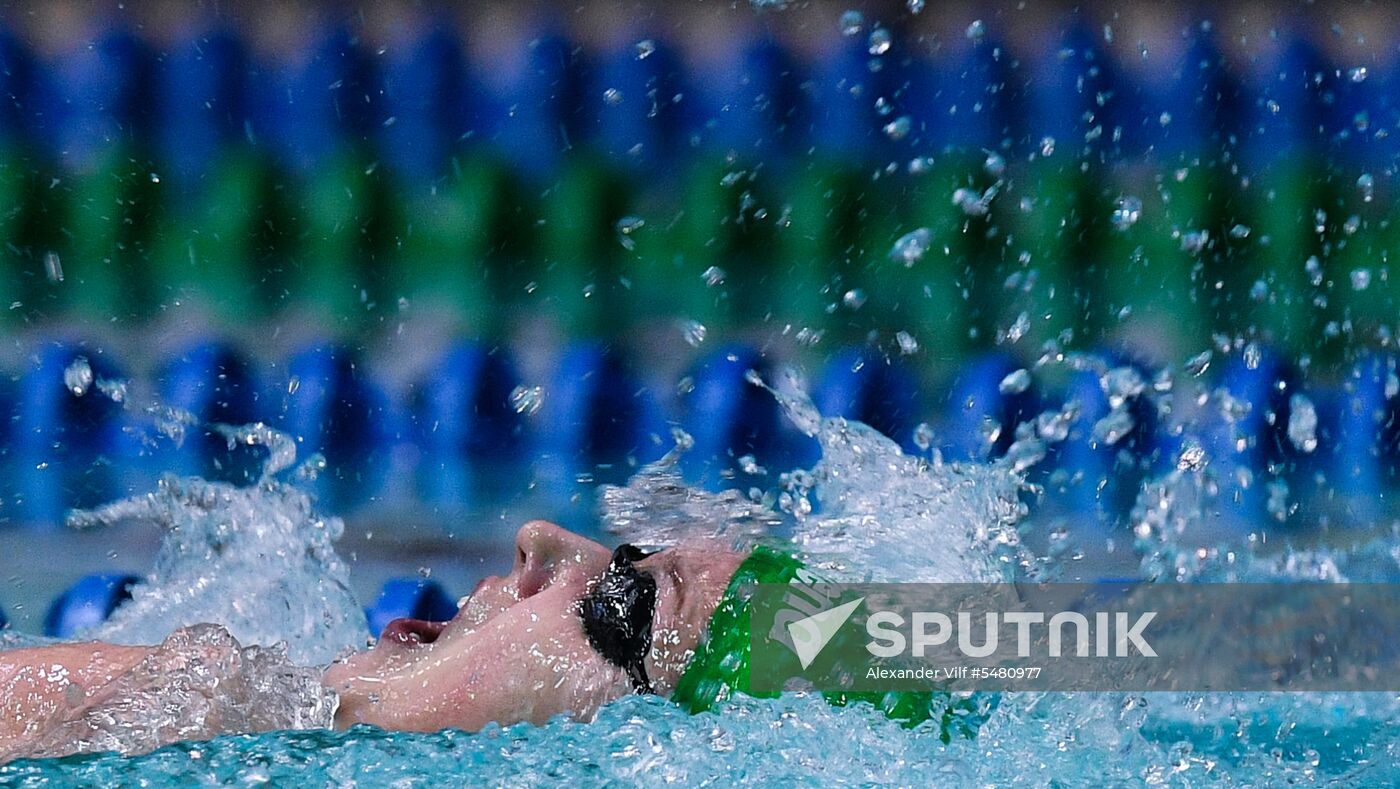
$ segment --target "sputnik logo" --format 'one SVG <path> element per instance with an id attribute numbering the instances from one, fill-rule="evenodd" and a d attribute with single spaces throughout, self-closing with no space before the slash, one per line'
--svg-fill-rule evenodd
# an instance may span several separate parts
<path id="1" fill-rule="evenodd" d="M 816 613 L 799 620 L 787 623 L 786 628 L 791 640 L 790 646 L 799 659 L 802 669 L 806 670 L 865 599 L 861 597 L 831 609 Z"/>

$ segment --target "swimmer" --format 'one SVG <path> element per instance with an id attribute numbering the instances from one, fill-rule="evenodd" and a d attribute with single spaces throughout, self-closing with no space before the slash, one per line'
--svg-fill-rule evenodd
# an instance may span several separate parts
<path id="1" fill-rule="evenodd" d="M 336 728 L 368 724 L 391 730 L 431 732 L 452 727 L 475 732 L 488 724 L 543 723 L 560 714 L 588 721 L 606 703 L 632 693 L 658 694 L 698 713 L 744 688 L 749 640 L 746 590 L 755 582 L 788 582 L 802 565 L 792 555 L 764 546 L 743 553 L 716 539 L 692 539 L 650 554 L 628 544 L 612 550 L 542 520 L 525 524 L 516 536 L 514 566 L 506 576 L 483 579 L 448 623 L 401 619 L 390 622 L 372 648 L 337 661 L 326 669 L 320 681 L 337 693 Z M 111 701 L 124 685 L 121 679 L 161 649 L 169 650 L 170 641 L 160 647 L 121 646 L 92 642 L 0 651 L 0 761 L 31 753 L 48 732 Z M 956 712 L 944 694 L 893 693 L 866 699 L 882 707 L 888 716 L 913 724 L 941 716 L 946 738 L 948 717 Z M 198 649 L 202 642 L 191 638 L 182 649 Z M 54 755 L 51 735 L 42 753 Z M 842 705 L 852 699 L 827 697 Z M 174 731 L 165 742 L 181 739 Z"/>

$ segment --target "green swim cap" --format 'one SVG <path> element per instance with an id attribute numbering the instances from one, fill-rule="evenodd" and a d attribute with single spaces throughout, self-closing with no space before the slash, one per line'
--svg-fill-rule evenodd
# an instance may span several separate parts
<path id="1" fill-rule="evenodd" d="M 750 687 L 751 594 L 758 583 L 790 583 L 805 565 L 793 555 L 771 547 L 758 546 L 741 564 L 731 579 L 711 619 L 705 636 L 678 682 L 672 699 L 693 714 L 706 711 L 737 693 L 758 697 L 777 697 L 777 693 L 753 692 Z M 954 734 L 971 738 L 986 719 L 996 699 L 980 694 L 965 696 L 933 691 L 847 692 L 823 692 L 823 697 L 833 706 L 846 706 L 853 703 L 868 703 L 880 709 L 885 716 L 910 728 L 931 720 L 939 721 L 941 738 L 947 743 Z"/>

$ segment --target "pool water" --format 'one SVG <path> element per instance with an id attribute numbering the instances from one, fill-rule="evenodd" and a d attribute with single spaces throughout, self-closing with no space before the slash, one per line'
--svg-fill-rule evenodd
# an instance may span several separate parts
<path id="1" fill-rule="evenodd" d="M 942 744 L 936 730 L 906 731 L 866 709 L 834 710 L 819 699 L 792 696 L 774 700 L 739 699 L 716 712 L 692 716 L 655 697 L 629 697 L 606 707 L 592 724 L 560 719 L 547 725 L 492 728 L 474 735 L 453 730 L 432 734 L 393 733 L 364 727 L 346 732 L 288 731 L 183 743 L 140 756 L 90 755 L 12 763 L 0 769 L 0 781 L 19 786 L 58 781 L 74 785 L 133 784 L 148 786 L 328 784 L 413 786 L 456 785 L 531 786 L 557 782 L 583 786 L 611 784 L 809 786 L 856 785 L 1215 785 L 1261 786 L 1331 784 L 1392 786 L 1400 777 L 1395 761 L 1394 698 L 1360 709 L 1354 699 L 1260 698 L 1179 722 L 1171 719 L 1201 705 L 1200 700 L 1101 694 L 1085 695 L 1015 694 L 1007 697 L 975 740 Z"/>

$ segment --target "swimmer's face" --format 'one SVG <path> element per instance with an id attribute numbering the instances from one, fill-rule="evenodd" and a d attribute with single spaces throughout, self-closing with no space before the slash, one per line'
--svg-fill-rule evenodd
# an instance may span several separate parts
<path id="1" fill-rule="evenodd" d="M 448 624 L 396 619 L 386 628 L 375 647 L 328 668 L 324 682 L 342 695 L 336 724 L 370 723 L 387 729 L 433 731 L 450 727 L 476 731 L 489 723 L 544 722 L 561 713 L 588 720 L 604 703 L 635 691 L 627 671 L 602 656 L 588 639 L 580 614 L 580 602 L 608 572 L 611 550 L 541 520 L 524 525 L 517 534 L 515 564 L 508 576 L 485 578 Z M 656 693 L 669 696 L 702 635 L 709 618 L 743 556 L 723 545 L 709 540 L 684 543 L 637 560 L 634 569 L 656 581 L 650 645 L 643 659 L 646 675 Z"/>

